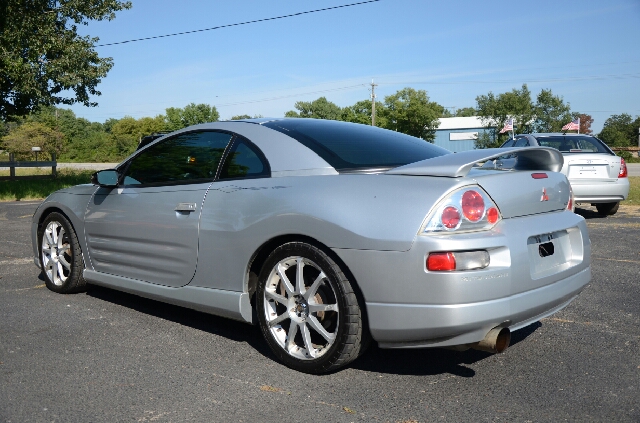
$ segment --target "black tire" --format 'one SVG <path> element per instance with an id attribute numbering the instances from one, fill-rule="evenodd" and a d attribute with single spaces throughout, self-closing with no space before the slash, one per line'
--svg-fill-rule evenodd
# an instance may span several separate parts
<path id="1" fill-rule="evenodd" d="M 615 202 L 611 203 L 596 203 L 595 205 L 598 212 L 601 216 L 610 216 L 615 214 L 618 210 L 619 206 L 619 202 Z"/>
<path id="2" fill-rule="evenodd" d="M 257 312 L 260 328 L 269 346 L 278 359 L 287 366 L 298 371 L 313 374 L 327 373 L 344 366 L 356 359 L 366 348 L 366 333 L 358 300 L 350 282 L 338 265 L 320 249 L 302 242 L 291 242 L 278 247 L 270 254 L 262 268 L 257 287 Z M 298 284 L 300 266 L 302 273 L 303 288 Z M 289 341 L 289 335 L 293 331 L 293 340 Z M 289 284 L 287 289 L 282 273 Z"/>
<path id="3" fill-rule="evenodd" d="M 59 213 L 53 212 L 47 216 L 40 227 L 38 234 L 38 248 L 41 268 L 45 278 L 46 286 L 51 290 L 58 293 L 75 293 L 85 290 L 86 283 L 83 277 L 84 263 L 76 232 L 66 217 Z"/>

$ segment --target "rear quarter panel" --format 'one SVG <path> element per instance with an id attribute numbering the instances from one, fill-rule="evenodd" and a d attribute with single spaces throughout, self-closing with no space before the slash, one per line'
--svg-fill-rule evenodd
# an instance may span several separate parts
<path id="1" fill-rule="evenodd" d="M 245 290 L 248 264 L 259 247 L 273 238 L 284 235 L 301 235 L 310 237 L 330 248 L 367 250 L 406 251 L 410 249 L 425 217 L 436 201 L 452 187 L 471 182 L 463 179 L 388 175 L 337 175 L 327 176 L 290 177 L 218 182 L 212 185 L 204 203 L 201 221 L 198 268 L 192 285 L 239 291 Z"/>

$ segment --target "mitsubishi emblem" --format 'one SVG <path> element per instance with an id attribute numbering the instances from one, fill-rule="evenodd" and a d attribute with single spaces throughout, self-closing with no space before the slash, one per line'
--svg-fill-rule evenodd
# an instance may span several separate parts
<path id="1" fill-rule="evenodd" d="M 542 191 L 541 202 L 545 201 L 549 201 L 549 197 L 546 192 L 546 188 L 543 188 Z"/>

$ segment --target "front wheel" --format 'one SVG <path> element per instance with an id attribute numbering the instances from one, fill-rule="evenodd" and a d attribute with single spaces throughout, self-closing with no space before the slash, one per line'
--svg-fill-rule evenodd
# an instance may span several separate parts
<path id="1" fill-rule="evenodd" d="M 619 206 L 619 202 L 615 202 L 611 203 L 596 203 L 595 205 L 598 212 L 601 216 L 607 216 L 614 215 L 618 210 Z"/>
<path id="2" fill-rule="evenodd" d="M 350 282 L 335 262 L 321 250 L 306 243 L 293 242 L 282 245 L 272 252 L 262 269 L 257 290 L 257 312 L 261 331 L 274 354 L 287 366 L 302 372 L 315 374 L 328 372 L 344 366 L 357 358 L 365 348 L 363 321 L 358 301 Z"/>
<path id="3" fill-rule="evenodd" d="M 70 293 L 82 291 L 86 284 L 82 274 L 84 266 L 81 250 L 76 234 L 71 224 L 66 217 L 59 213 L 53 212 L 43 221 L 39 235 L 39 248 L 41 268 L 44 272 L 46 285 L 52 291 L 60 293 Z"/>

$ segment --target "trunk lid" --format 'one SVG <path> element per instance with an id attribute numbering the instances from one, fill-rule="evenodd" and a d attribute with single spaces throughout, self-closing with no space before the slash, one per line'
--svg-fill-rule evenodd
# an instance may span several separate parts
<path id="1" fill-rule="evenodd" d="M 474 180 L 490 195 L 500 211 L 503 218 L 507 218 L 559 211 L 566 208 L 570 198 L 570 186 L 566 176 L 560 173 L 564 162 L 563 156 L 557 149 L 546 147 L 522 147 L 518 148 L 504 148 L 473 150 L 436 157 L 396 168 L 385 173 L 390 174 L 425 176 L 436 176 L 454 178 L 468 178 Z M 513 160 L 512 170 L 495 170 L 494 166 L 481 168 L 478 164 L 509 155 Z"/>
<path id="2" fill-rule="evenodd" d="M 617 180 L 621 164 L 620 157 L 614 156 L 605 156 L 602 154 L 592 154 L 578 153 L 576 154 L 565 154 L 564 157 L 565 162 L 562 171 L 570 180 L 576 180 L 585 181 L 589 180 L 596 181 L 604 181 L 611 182 Z"/>
<path id="3" fill-rule="evenodd" d="M 472 172 L 467 176 L 472 178 L 489 194 L 496 204 L 503 218 L 509 218 L 565 210 L 570 197 L 570 186 L 568 180 L 563 174 L 556 172 L 541 172 L 523 171 L 519 172 L 509 171 L 477 170 Z"/>

